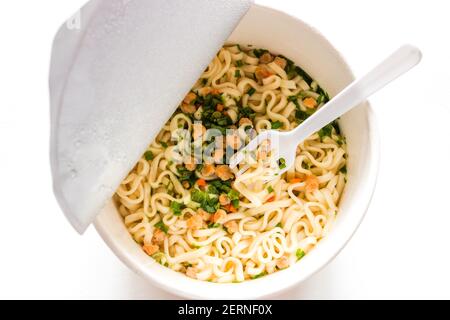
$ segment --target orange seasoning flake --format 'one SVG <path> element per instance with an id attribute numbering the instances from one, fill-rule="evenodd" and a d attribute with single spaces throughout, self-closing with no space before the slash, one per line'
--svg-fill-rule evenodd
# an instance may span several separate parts
<path id="1" fill-rule="evenodd" d="M 310 97 L 309 98 L 305 98 L 303 101 L 303 103 L 307 108 L 311 108 L 312 109 L 316 107 L 317 105 L 317 104 L 316 100 Z"/>
<path id="2" fill-rule="evenodd" d="M 150 256 L 154 254 L 159 251 L 159 246 L 154 244 L 147 244 L 142 246 L 143 250 Z"/>
<path id="3" fill-rule="evenodd" d="M 307 177 L 305 183 L 306 183 L 306 187 L 305 188 L 307 192 L 313 192 L 319 189 L 319 182 L 317 177 L 312 175 L 311 175 Z"/>
<path id="4" fill-rule="evenodd" d="M 198 179 L 197 181 L 197 185 L 201 187 L 207 186 L 205 185 L 207 184 L 206 181 L 204 179 Z"/>

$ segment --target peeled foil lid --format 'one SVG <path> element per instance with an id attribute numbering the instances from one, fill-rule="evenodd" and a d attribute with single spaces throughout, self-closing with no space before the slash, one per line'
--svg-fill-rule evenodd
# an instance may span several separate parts
<path id="1" fill-rule="evenodd" d="M 51 163 L 55 196 L 67 218 L 79 233 L 83 233 L 99 213 L 165 123 L 251 6 L 253 0 L 92 0 L 61 28 L 54 39 L 50 75 L 51 130 Z"/>

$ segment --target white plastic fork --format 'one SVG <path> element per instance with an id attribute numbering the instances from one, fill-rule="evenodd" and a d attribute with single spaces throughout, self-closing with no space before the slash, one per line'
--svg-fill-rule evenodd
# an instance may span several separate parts
<path id="1" fill-rule="evenodd" d="M 353 82 L 349 85 L 326 104 L 303 122 L 303 123 L 293 130 L 287 132 L 283 132 L 272 130 L 268 130 L 261 133 L 237 153 L 231 157 L 229 165 L 232 170 L 245 159 L 245 155 L 255 150 L 262 141 L 270 140 L 272 146 L 277 146 L 275 151 L 279 160 L 284 158 L 285 166 L 276 173 L 281 175 L 294 165 L 296 151 L 297 145 L 316 132 L 341 116 L 364 101 L 370 96 L 415 66 L 420 62 L 422 55 L 419 49 L 410 45 L 404 45 L 397 50 L 391 55 L 363 77 Z M 239 171 L 241 175 L 249 168 L 245 167 Z"/>

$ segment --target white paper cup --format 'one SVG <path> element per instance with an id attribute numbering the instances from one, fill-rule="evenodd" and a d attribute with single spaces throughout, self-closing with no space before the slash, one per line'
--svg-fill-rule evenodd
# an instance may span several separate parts
<path id="1" fill-rule="evenodd" d="M 105 208 L 95 221 L 96 228 L 107 244 L 125 264 L 144 278 L 162 289 L 187 298 L 220 299 L 252 299 L 271 296 L 303 281 L 322 268 L 336 256 L 349 240 L 363 219 L 374 190 L 377 176 L 379 155 L 378 137 L 374 117 L 369 105 L 365 103 L 342 117 L 340 123 L 348 144 L 348 181 L 340 205 L 340 211 L 329 235 L 318 243 L 316 247 L 294 266 L 262 278 L 241 283 L 219 284 L 194 280 L 160 265 L 146 255 L 140 247 L 133 241 L 112 201 Z M 287 56 L 307 71 L 332 97 L 352 81 L 354 77 L 349 67 L 336 49 L 319 32 L 300 20 L 285 13 L 257 5 L 252 7 L 229 39 L 229 43 L 250 44 Z M 162 127 L 162 122 L 154 125 Z"/>

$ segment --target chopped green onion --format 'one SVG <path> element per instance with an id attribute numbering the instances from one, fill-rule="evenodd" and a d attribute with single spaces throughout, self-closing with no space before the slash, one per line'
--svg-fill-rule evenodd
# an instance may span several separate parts
<path id="1" fill-rule="evenodd" d="M 325 91 L 319 86 L 316 92 L 320 95 L 323 96 L 323 101 L 321 102 L 327 103 L 330 99 L 329 94 Z"/>
<path id="2" fill-rule="evenodd" d="M 272 122 L 271 125 L 271 129 L 281 129 L 279 128 L 283 127 L 283 123 L 280 121 L 274 121 L 276 122 Z"/>
<path id="3" fill-rule="evenodd" d="M 238 207 L 239 209 L 240 203 L 239 199 L 235 199 L 231 201 L 232 206 L 237 209 Z"/>
<path id="4" fill-rule="evenodd" d="M 251 279 L 254 279 L 252 280 L 260 278 L 268 274 L 265 272 L 263 272 L 259 274 L 251 277 Z"/>
<path id="5" fill-rule="evenodd" d="M 252 87 L 248 90 L 247 94 L 250 96 L 252 96 L 256 91 L 257 90 Z"/>
<path id="6" fill-rule="evenodd" d="M 152 151 L 149 151 L 145 152 L 144 156 L 147 161 L 150 161 L 154 159 L 154 155 Z"/>
<path id="7" fill-rule="evenodd" d="M 280 170 L 281 169 L 287 168 L 286 167 L 286 160 L 284 158 L 280 158 L 278 162 Z"/>
<path id="8" fill-rule="evenodd" d="M 241 77 L 240 70 L 236 70 L 234 76 L 236 78 L 240 78 Z"/>
<path id="9" fill-rule="evenodd" d="M 238 60 L 237 59 L 236 64 L 238 67 L 242 67 L 244 64 L 242 60 Z"/>
<path id="10" fill-rule="evenodd" d="M 300 120 L 301 121 L 307 120 L 306 119 L 310 116 L 307 113 L 301 110 L 296 110 L 295 115 L 296 119 Z"/>
<path id="11" fill-rule="evenodd" d="M 176 201 L 172 201 L 170 205 L 170 207 L 175 216 L 177 216 L 181 215 L 181 210 L 185 208 L 185 205 L 181 203 Z"/>
<path id="12" fill-rule="evenodd" d="M 270 193 L 274 192 L 274 190 L 272 186 L 268 186 L 267 191 L 268 189 L 269 194 Z"/>
<path id="13" fill-rule="evenodd" d="M 258 58 L 260 58 L 263 54 L 268 52 L 268 50 L 264 49 L 254 49 L 253 51 L 254 55 Z"/>
<path id="14" fill-rule="evenodd" d="M 320 129 L 318 133 L 321 139 L 322 139 L 327 136 L 331 137 L 333 128 L 334 127 L 330 124 L 327 125 L 321 129 Z"/>
<path id="15" fill-rule="evenodd" d="M 282 226 L 281 222 L 277 224 L 276 227 L 281 228 L 282 228 Z"/>
<path id="16" fill-rule="evenodd" d="M 159 221 L 159 222 L 154 225 L 154 226 L 162 231 L 167 234 L 168 232 L 168 227 L 161 221 Z"/>
<path id="17" fill-rule="evenodd" d="M 301 248 L 297 249 L 296 253 L 297 261 L 298 261 L 304 257 L 305 256 L 305 252 L 301 249 L 299 249 Z"/>
<path id="18" fill-rule="evenodd" d="M 214 194 L 218 195 L 219 193 L 218 189 L 213 185 L 211 183 L 208 187 L 207 191 L 209 192 L 207 193 Z"/>
<path id="19" fill-rule="evenodd" d="M 208 228 L 211 228 L 209 229 L 214 228 L 219 228 L 221 225 L 218 223 L 210 223 L 208 226 Z"/>
<path id="20" fill-rule="evenodd" d="M 244 108 L 239 108 L 240 114 L 241 114 L 241 118 L 244 117 L 250 118 L 251 119 L 255 117 L 256 115 L 256 114 L 253 109 L 252 109 L 249 107 L 242 107 Z"/>
<path id="21" fill-rule="evenodd" d="M 231 199 L 229 200 L 239 200 L 239 194 L 240 196 L 239 192 L 238 192 L 235 190 L 230 190 L 227 195 L 229 195 L 227 196 Z"/>
<path id="22" fill-rule="evenodd" d="M 209 213 L 215 213 L 220 206 L 217 196 L 211 196 L 207 193 L 197 189 L 194 189 L 191 194 L 191 200 L 200 204 L 201 208 L 208 212 Z"/>
<path id="23" fill-rule="evenodd" d="M 293 102 L 297 107 L 298 105 L 298 96 L 296 95 L 291 95 L 293 96 L 289 96 L 288 99 L 289 102 Z"/>
<path id="24" fill-rule="evenodd" d="M 169 145 L 165 142 L 160 142 L 160 144 L 161 144 L 163 148 L 167 148 L 168 146 Z"/>
<path id="25" fill-rule="evenodd" d="M 337 120 L 336 120 L 331 123 L 331 124 L 334 129 L 335 129 L 336 133 L 337 134 L 339 135 L 341 133 L 339 125 Z"/>
<path id="26" fill-rule="evenodd" d="M 230 181 L 222 181 L 219 179 L 220 180 L 215 180 L 209 181 L 209 185 L 214 187 L 216 190 L 221 192 L 226 193 L 230 192 L 231 189 L 230 184 L 231 186 Z"/>
<path id="27" fill-rule="evenodd" d="M 187 168 L 183 166 L 179 166 L 181 167 L 177 167 L 178 175 L 179 173 L 179 178 L 181 182 L 188 181 L 190 185 L 192 185 L 194 184 L 196 180 L 196 176 L 194 171 L 191 171 L 187 170 Z"/>
<path id="28" fill-rule="evenodd" d="M 199 203 L 201 203 L 205 201 L 206 197 L 206 193 L 200 190 L 196 189 L 194 189 L 191 194 L 191 197 L 192 201 Z"/>
<path id="29" fill-rule="evenodd" d="M 325 99 L 324 95 L 319 95 L 319 97 L 317 99 L 317 103 L 318 105 L 322 104 L 325 100 Z"/>

